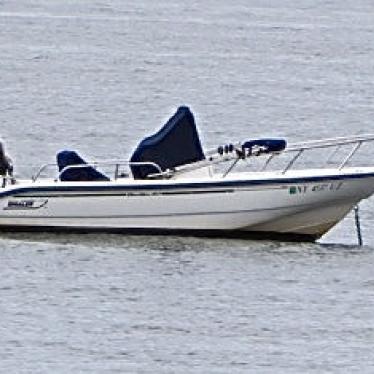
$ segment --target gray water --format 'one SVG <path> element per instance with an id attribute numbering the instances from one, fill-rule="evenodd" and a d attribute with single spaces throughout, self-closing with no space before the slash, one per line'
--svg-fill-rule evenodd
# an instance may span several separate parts
<path id="1" fill-rule="evenodd" d="M 159 127 L 180 104 L 189 105 L 195 114 L 205 148 L 257 136 L 282 136 L 291 141 L 374 132 L 374 4 L 370 1 L 222 1 L 94 1 L 0 0 L 0 132 L 20 174 L 33 171 L 31 166 L 54 161 L 56 151 L 66 148 L 76 149 L 89 158 L 127 158 L 139 140 Z M 374 318 L 372 300 L 374 293 L 374 200 L 369 200 L 360 206 L 365 247 L 358 247 L 352 214 L 316 245 L 261 241 L 108 235 L 0 234 L 0 373 L 374 373 Z M 370 154 L 359 161 L 371 160 Z"/>

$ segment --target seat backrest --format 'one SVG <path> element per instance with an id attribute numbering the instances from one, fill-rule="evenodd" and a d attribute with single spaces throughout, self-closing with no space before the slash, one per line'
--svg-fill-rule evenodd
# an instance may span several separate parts
<path id="1" fill-rule="evenodd" d="M 64 150 L 59 152 L 56 157 L 59 171 L 63 173 L 60 174 L 60 181 L 107 181 L 111 180 L 108 177 L 91 166 L 85 166 L 72 168 L 68 168 L 68 166 L 79 165 L 83 165 L 88 163 L 80 157 L 75 151 Z"/>

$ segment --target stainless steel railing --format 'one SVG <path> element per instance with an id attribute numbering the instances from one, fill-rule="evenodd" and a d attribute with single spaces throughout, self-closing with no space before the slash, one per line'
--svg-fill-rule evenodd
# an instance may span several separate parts
<path id="1" fill-rule="evenodd" d="M 347 137 L 340 137 L 328 139 L 294 143 L 289 144 L 285 150 L 277 152 L 271 153 L 261 150 L 253 152 L 251 151 L 249 155 L 243 157 L 243 153 L 239 151 L 241 146 L 239 142 L 234 146 L 232 152 L 221 154 L 214 150 L 205 152 L 207 159 L 190 164 L 178 166 L 170 170 L 163 171 L 159 165 L 153 162 L 132 162 L 124 160 L 113 160 L 95 161 L 84 164 L 67 166 L 57 174 L 56 180 L 59 180 L 62 173 L 69 169 L 75 168 L 94 167 L 113 167 L 113 180 L 121 178 L 119 171 L 122 166 L 142 165 L 153 166 L 158 172 L 147 177 L 150 178 L 170 178 L 188 172 L 202 168 L 226 162 L 233 162 L 226 171 L 222 173 L 222 177 L 226 177 L 230 173 L 240 160 L 256 158 L 266 156 L 267 157 L 259 171 L 265 171 L 273 161 L 280 156 L 290 154 L 294 154 L 292 158 L 283 166 L 278 170 L 283 174 L 286 174 L 304 154 L 312 150 L 334 149 L 328 157 L 326 163 L 335 156 L 342 147 L 352 145 L 351 149 L 346 152 L 343 159 L 336 163 L 336 168 L 341 171 L 350 161 L 355 154 L 359 151 L 363 144 L 370 142 L 374 142 L 374 134 L 367 134 Z M 32 177 L 32 181 L 36 182 L 47 169 L 52 167 L 57 168 L 57 163 L 43 165 Z M 326 166 L 321 163 L 321 167 Z"/>
<path id="2" fill-rule="evenodd" d="M 95 168 L 100 167 L 113 167 L 113 179 L 116 180 L 122 176 L 119 172 L 121 166 L 151 166 L 157 169 L 159 175 L 162 175 L 162 170 L 160 166 L 156 163 L 152 162 L 132 162 L 124 160 L 106 160 L 102 161 L 96 161 L 85 163 L 86 164 L 69 165 L 59 171 L 54 180 L 60 180 L 61 174 L 70 169 L 78 169 L 87 167 L 91 167 Z M 32 177 L 32 181 L 36 182 L 40 177 L 47 169 L 52 168 L 56 169 L 59 166 L 55 163 L 49 163 L 41 166 L 38 170 Z"/>
<path id="3" fill-rule="evenodd" d="M 294 154 L 290 161 L 286 161 L 286 165 L 280 168 L 280 172 L 283 174 L 287 173 L 301 156 L 308 152 L 313 150 L 334 148 L 326 163 L 335 155 L 340 148 L 351 145 L 353 146 L 348 152 L 344 154 L 344 158 L 336 165 L 337 170 L 342 170 L 349 162 L 358 151 L 364 143 L 374 142 L 374 134 L 361 135 L 346 137 L 342 137 L 304 142 L 294 143 L 289 144 L 285 150 L 271 153 L 258 149 L 254 153 L 252 149 L 250 155 L 243 157 L 240 143 L 236 143 L 233 147 L 233 151 L 219 155 L 215 149 L 205 153 L 208 159 L 191 164 L 179 166 L 172 171 L 162 172 L 170 176 L 181 174 L 197 169 L 226 162 L 231 162 L 231 165 L 221 174 L 224 179 L 234 168 L 240 160 L 250 159 L 267 156 L 267 158 L 260 168 L 260 171 L 265 171 L 275 158 L 289 154 Z M 325 165 L 321 165 L 323 168 Z"/>
<path id="4" fill-rule="evenodd" d="M 326 162 L 328 162 L 339 150 L 343 146 L 352 145 L 352 148 L 339 164 L 337 168 L 338 170 L 342 170 L 349 162 L 361 147 L 365 143 L 374 142 L 374 134 L 367 134 L 369 135 L 364 135 L 348 137 L 343 137 L 321 140 L 306 142 L 290 144 L 282 153 L 296 153 L 283 170 L 282 173 L 285 174 L 305 152 L 310 150 L 317 149 L 335 148 L 328 158 Z M 271 155 L 267 161 L 263 170 L 268 166 L 274 155 Z"/>

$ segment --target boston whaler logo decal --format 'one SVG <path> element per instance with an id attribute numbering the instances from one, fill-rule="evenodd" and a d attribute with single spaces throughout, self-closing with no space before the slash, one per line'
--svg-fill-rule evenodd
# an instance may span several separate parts
<path id="1" fill-rule="evenodd" d="M 22 210 L 39 209 L 43 207 L 48 203 L 48 199 L 22 199 L 18 200 L 9 200 L 7 206 L 4 207 L 4 210 Z"/>

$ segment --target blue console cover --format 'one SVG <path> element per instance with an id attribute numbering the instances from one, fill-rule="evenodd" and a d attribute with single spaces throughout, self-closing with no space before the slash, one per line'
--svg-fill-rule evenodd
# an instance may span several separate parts
<path id="1" fill-rule="evenodd" d="M 163 171 L 185 164 L 196 162 L 205 159 L 193 116 L 188 107 L 181 106 L 177 111 L 161 129 L 156 133 L 142 140 L 131 157 L 130 162 L 152 162 L 158 164 Z M 148 175 L 160 172 L 154 166 L 148 165 L 131 165 L 131 170 L 135 179 L 145 179 Z"/>

